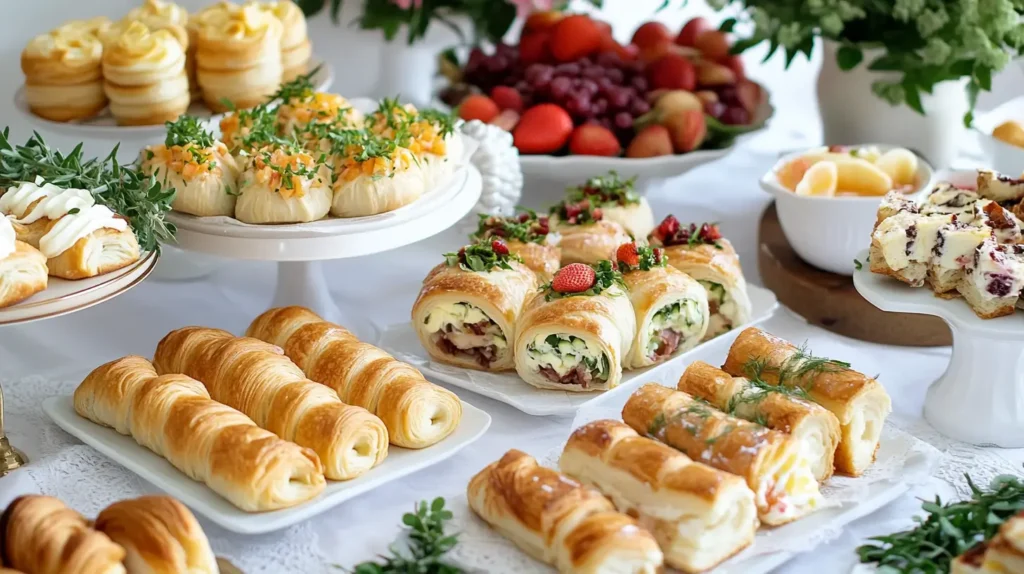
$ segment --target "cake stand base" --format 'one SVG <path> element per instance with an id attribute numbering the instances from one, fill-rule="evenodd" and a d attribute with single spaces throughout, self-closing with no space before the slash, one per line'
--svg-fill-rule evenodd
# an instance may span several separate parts
<path id="1" fill-rule="evenodd" d="M 316 313 L 325 320 L 343 326 L 364 340 L 376 340 L 377 328 L 370 322 L 344 313 L 336 303 L 330 292 L 322 262 L 318 261 L 307 261 L 303 262 L 278 262 L 277 284 L 271 307 L 298 306 L 306 307 Z"/>

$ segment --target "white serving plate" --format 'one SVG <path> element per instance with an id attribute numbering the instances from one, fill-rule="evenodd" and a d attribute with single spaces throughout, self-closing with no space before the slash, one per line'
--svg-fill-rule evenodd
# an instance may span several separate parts
<path id="1" fill-rule="evenodd" d="M 491 416 L 463 401 L 463 416 L 458 428 L 442 442 L 424 449 L 412 450 L 391 446 L 388 456 L 382 464 L 359 478 L 342 482 L 328 481 L 326 488 L 317 498 L 292 508 L 260 513 L 248 513 L 237 508 L 203 484 L 192 480 L 161 457 L 138 444 L 130 437 L 119 434 L 115 430 L 92 423 L 75 412 L 71 395 L 46 398 L 42 408 L 57 425 L 83 442 L 185 504 L 221 527 L 240 534 L 260 534 L 282 529 L 318 515 L 353 497 L 447 459 L 481 437 L 490 426 Z"/>
<path id="2" fill-rule="evenodd" d="M 538 416 L 572 416 L 582 407 L 599 399 L 627 394 L 643 383 L 650 382 L 657 376 L 677 365 L 689 363 L 692 356 L 704 347 L 718 339 L 706 342 L 664 363 L 643 369 L 623 372 L 622 384 L 608 391 L 572 392 L 536 388 L 522 381 L 515 372 L 492 373 L 460 368 L 433 362 L 421 345 L 410 323 L 403 323 L 387 327 L 378 344 L 397 358 L 418 367 L 426 376 L 508 404 L 528 414 Z M 747 284 L 752 306 L 752 321 L 733 330 L 737 332 L 745 327 L 762 322 L 770 317 L 778 307 L 777 299 L 771 291 L 757 286 Z"/>

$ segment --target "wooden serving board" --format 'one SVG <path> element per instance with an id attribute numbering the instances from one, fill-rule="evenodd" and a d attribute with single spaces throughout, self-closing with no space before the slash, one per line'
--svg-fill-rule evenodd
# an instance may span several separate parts
<path id="1" fill-rule="evenodd" d="M 860 296 L 853 284 L 852 278 L 820 270 L 803 261 L 793 250 L 786 239 L 778 219 L 774 202 L 763 213 L 760 223 L 758 256 L 761 278 L 765 286 L 774 292 L 780 302 L 802 316 L 809 322 L 836 333 L 860 340 L 882 344 L 908 346 L 947 346 L 952 344 L 952 335 L 946 323 L 938 317 L 882 311 Z"/>

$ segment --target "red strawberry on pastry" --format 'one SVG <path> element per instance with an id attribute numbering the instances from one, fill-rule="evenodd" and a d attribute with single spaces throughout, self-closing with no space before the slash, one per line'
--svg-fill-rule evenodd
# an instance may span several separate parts
<path id="1" fill-rule="evenodd" d="M 553 291 L 560 293 L 581 293 L 591 288 L 594 284 L 596 280 L 596 273 L 594 269 L 586 264 L 578 263 L 573 263 L 564 267 L 555 274 L 551 287 Z"/>
<path id="2" fill-rule="evenodd" d="M 634 243 L 625 243 L 618 248 L 616 254 L 616 260 L 629 266 L 634 267 L 639 265 L 639 256 L 636 244 Z"/>

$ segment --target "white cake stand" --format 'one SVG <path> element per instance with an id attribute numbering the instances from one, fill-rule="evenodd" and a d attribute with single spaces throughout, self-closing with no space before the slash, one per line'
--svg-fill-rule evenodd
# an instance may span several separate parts
<path id="1" fill-rule="evenodd" d="M 953 335 L 952 355 L 946 372 L 928 388 L 923 415 L 931 425 L 946 436 L 975 445 L 1014 448 L 1024 447 L 1024 316 L 1019 314 L 988 320 L 978 318 L 964 300 L 948 300 L 937 297 L 927 288 L 914 288 L 887 277 L 871 273 L 866 263 L 853 274 L 855 287 L 866 300 L 884 311 L 931 315 L 940 317 L 948 323 Z M 868 253 L 865 249 L 858 257 L 858 261 L 867 262 Z"/>

